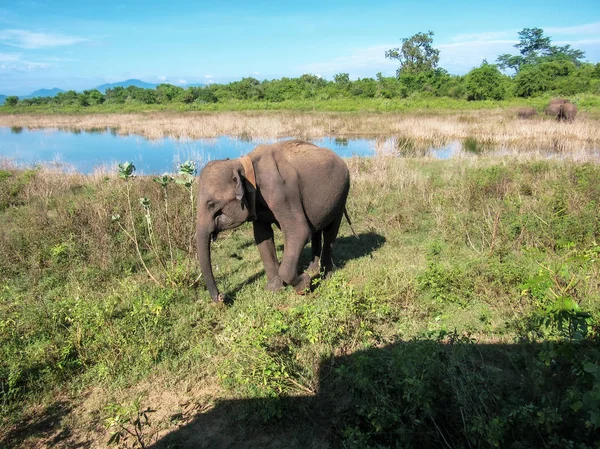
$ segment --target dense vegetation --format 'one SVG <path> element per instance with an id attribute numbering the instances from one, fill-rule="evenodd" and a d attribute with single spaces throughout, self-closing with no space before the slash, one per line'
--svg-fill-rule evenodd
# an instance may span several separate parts
<path id="1" fill-rule="evenodd" d="M 23 108 L 29 110 L 33 105 L 48 110 L 69 108 L 111 110 L 118 110 L 128 105 L 162 105 L 182 109 L 198 107 L 211 109 L 211 105 L 221 105 L 225 108 L 238 108 L 237 103 L 250 104 L 256 109 L 275 108 L 282 103 L 291 108 L 300 107 L 303 101 L 333 102 L 347 99 L 358 100 L 378 99 L 385 100 L 446 98 L 452 100 L 481 101 L 556 95 L 569 96 L 585 93 L 596 95 L 600 94 L 600 63 L 592 64 L 583 60 L 583 52 L 564 46 L 554 46 L 540 28 L 525 29 L 519 33 L 520 41 L 516 46 L 520 55 L 499 55 L 497 66 L 486 61 L 463 76 L 453 75 L 437 65 L 440 52 L 432 47 L 432 33 L 419 33 L 403 40 L 402 48 L 387 50 L 386 57 L 399 60 L 400 66 L 395 77 L 386 77 L 379 73 L 373 78 L 351 79 L 348 73 L 337 74 L 332 81 L 308 73 L 297 78 L 285 78 L 261 81 L 250 77 L 227 84 L 212 84 L 207 86 L 184 88 L 168 84 L 161 84 L 155 90 L 132 86 L 109 89 L 104 93 L 94 90 L 62 92 L 53 97 L 39 97 L 19 100 L 16 96 L 6 97 L 4 110 L 12 112 Z M 514 72 L 510 77 L 499 69 Z"/>
<path id="2" fill-rule="evenodd" d="M 348 207 L 359 238 L 352 237 L 344 224 L 336 246 L 337 271 L 305 297 L 288 290 L 277 294 L 263 292 L 265 278 L 249 225 L 217 239 L 212 252 L 218 282 L 234 301 L 225 307 L 213 306 L 201 283 L 196 286 L 197 268 L 193 259 L 194 166 L 183 166 L 175 184 L 169 176 L 132 178 L 133 166 L 122 164 L 119 176 L 64 174 L 38 168 L 23 170 L 6 167 L 0 173 L 0 447 L 31 447 L 41 437 L 51 444 L 74 447 L 87 439 L 121 438 L 121 447 L 155 440 L 160 431 L 186 422 L 206 447 L 219 447 L 223 437 L 232 445 L 261 447 L 267 437 L 284 447 L 307 447 L 319 440 L 342 447 L 430 447 L 597 448 L 600 423 L 600 377 L 598 335 L 600 323 L 600 224 L 598 217 L 600 167 L 596 165 L 562 161 L 499 162 L 481 157 L 457 161 L 438 161 L 381 157 L 349 160 L 353 182 Z M 187 391 L 195 385 L 203 391 L 197 410 L 216 403 L 214 410 L 201 415 L 187 415 L 182 405 L 152 398 L 155 391 Z M 163 438 L 159 447 L 182 447 L 183 430 Z M 69 418 L 56 419 L 50 441 L 47 422 L 57 409 Z M 216 419 L 222 409 L 225 416 L 222 429 Z"/>

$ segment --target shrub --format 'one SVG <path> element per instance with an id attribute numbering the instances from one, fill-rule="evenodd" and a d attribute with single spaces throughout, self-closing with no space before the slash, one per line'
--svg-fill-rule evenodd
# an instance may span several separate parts
<path id="1" fill-rule="evenodd" d="M 485 63 L 480 67 L 474 69 L 466 75 L 466 91 L 468 100 L 501 100 L 506 97 L 505 78 L 495 65 Z"/>

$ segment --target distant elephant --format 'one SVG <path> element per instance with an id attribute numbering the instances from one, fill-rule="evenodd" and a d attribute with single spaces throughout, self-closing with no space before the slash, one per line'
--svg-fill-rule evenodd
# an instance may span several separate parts
<path id="1" fill-rule="evenodd" d="M 571 103 L 563 103 L 561 104 L 551 104 L 547 107 L 545 111 L 546 115 L 554 116 L 557 120 L 572 121 L 574 120 L 577 112 L 577 109 L 575 105 Z"/>
<path id="2" fill-rule="evenodd" d="M 561 105 L 561 110 L 558 119 L 561 120 L 568 121 L 572 121 L 574 120 L 577 113 L 577 109 L 575 105 L 571 103 L 566 103 Z"/>
<path id="3" fill-rule="evenodd" d="M 562 104 L 550 104 L 550 105 L 546 107 L 545 112 L 546 115 L 552 116 L 558 118 L 556 119 L 560 119 L 561 109 Z"/>
<path id="4" fill-rule="evenodd" d="M 312 257 L 308 272 L 318 273 L 320 264 L 325 274 L 333 269 L 332 255 L 333 243 L 337 235 L 345 211 L 345 206 L 350 186 L 349 171 L 344 161 L 332 151 L 303 141 L 291 140 L 268 145 L 260 145 L 247 155 L 233 160 L 221 160 L 208 163 L 201 172 L 198 179 L 197 238 L 197 252 L 203 277 L 212 300 L 220 303 L 226 298 L 218 290 L 214 278 L 211 263 L 211 243 L 220 231 L 235 228 L 247 221 L 252 221 L 254 236 L 267 276 L 266 290 L 275 291 L 291 284 L 300 294 L 310 287 L 311 277 L 305 272 L 298 274 L 299 257 L 307 241 L 311 240 Z M 281 264 L 277 258 L 272 223 L 283 231 L 284 247 Z"/>
<path id="5" fill-rule="evenodd" d="M 535 108 L 531 107 L 523 107 L 525 108 L 520 108 L 517 112 L 518 117 L 522 119 L 527 119 L 533 117 L 537 115 L 537 112 Z"/>
<path id="6" fill-rule="evenodd" d="M 559 104 L 563 104 L 571 102 L 567 99 L 563 98 L 556 98 L 551 100 L 550 99 L 549 105 Z"/>

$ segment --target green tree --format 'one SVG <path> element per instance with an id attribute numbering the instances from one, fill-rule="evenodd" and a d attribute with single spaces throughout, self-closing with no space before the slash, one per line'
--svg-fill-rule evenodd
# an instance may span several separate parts
<path id="1" fill-rule="evenodd" d="M 496 65 L 492 65 L 484 61 L 481 66 L 470 71 L 466 76 L 466 84 L 465 88 L 468 100 L 503 100 L 506 96 L 505 77 L 498 69 Z"/>
<path id="2" fill-rule="evenodd" d="M 246 77 L 239 81 L 230 83 L 230 88 L 233 93 L 234 97 L 239 100 L 243 100 L 247 101 L 258 100 L 262 98 L 262 93 L 260 81 L 254 78 L 250 77 Z"/>
<path id="3" fill-rule="evenodd" d="M 348 73 L 339 73 L 335 75 L 334 76 L 334 82 L 339 85 L 343 86 L 347 86 L 350 82 L 350 78 Z"/>
<path id="4" fill-rule="evenodd" d="M 101 92 L 96 89 L 91 89 L 93 90 L 85 90 L 83 93 L 86 99 L 87 104 L 85 105 L 97 105 L 102 104 L 105 100 L 104 96 Z"/>
<path id="5" fill-rule="evenodd" d="M 166 83 L 162 83 L 156 87 L 156 96 L 157 102 L 163 104 L 178 100 L 183 96 L 184 90 L 183 88 Z"/>
<path id="6" fill-rule="evenodd" d="M 552 45 L 550 37 L 544 35 L 544 31 L 539 28 L 525 28 L 518 33 L 519 42 L 513 46 L 519 50 L 520 55 L 502 54 L 497 58 L 498 65 L 502 70 L 511 69 L 518 73 L 525 66 L 545 62 L 560 60 L 569 61 L 578 66 L 583 62 L 585 52 L 573 48 L 569 45 L 561 46 L 556 46 Z"/>
<path id="7" fill-rule="evenodd" d="M 544 35 L 543 29 L 537 28 L 524 28 L 522 31 L 518 32 L 519 39 L 519 43 L 514 45 L 519 51 L 521 55 L 525 57 L 538 56 L 549 52 L 551 47 L 551 38 Z"/>
<path id="8" fill-rule="evenodd" d="M 210 85 L 205 87 L 193 87 L 189 89 L 194 93 L 195 99 L 194 101 L 201 103 L 217 103 L 218 99 Z"/>
<path id="9" fill-rule="evenodd" d="M 435 69 L 439 61 L 439 55 L 440 51 L 432 46 L 434 31 L 429 31 L 426 33 L 420 32 L 408 38 L 402 38 L 402 44 L 401 48 L 393 48 L 385 52 L 385 58 L 398 60 L 400 66 L 397 70 L 397 77 L 404 73 L 415 74 L 426 71 Z"/>
<path id="10" fill-rule="evenodd" d="M 9 96 L 5 98 L 5 102 L 4 103 L 6 106 L 13 107 L 17 105 L 19 100 L 17 96 Z"/>
<path id="11" fill-rule="evenodd" d="M 105 99 L 107 103 L 114 104 L 121 104 L 126 102 L 127 96 L 127 92 L 125 88 L 121 86 L 116 87 L 111 89 L 111 88 L 107 89 L 105 93 Z"/>

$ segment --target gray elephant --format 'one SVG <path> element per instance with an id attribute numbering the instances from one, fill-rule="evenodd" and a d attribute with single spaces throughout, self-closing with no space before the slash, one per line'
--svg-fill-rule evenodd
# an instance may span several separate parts
<path id="1" fill-rule="evenodd" d="M 235 228 L 247 221 L 252 221 L 255 241 L 263 262 L 267 278 L 266 290 L 275 291 L 291 284 L 300 294 L 310 287 L 311 277 L 306 271 L 298 275 L 299 257 L 307 241 L 311 240 L 312 259 L 307 272 L 317 274 L 321 266 L 325 275 L 333 269 L 332 255 L 333 243 L 337 235 L 345 210 L 346 201 L 350 186 L 349 171 L 344 161 L 331 150 L 319 147 L 307 142 L 293 140 L 267 145 L 260 145 L 246 156 L 233 160 L 221 160 L 208 163 L 198 177 L 197 251 L 201 269 L 208 291 L 213 301 L 220 302 L 226 298 L 218 291 L 211 266 L 211 243 L 220 231 Z M 283 231 L 284 247 L 281 263 L 277 260 L 272 223 Z"/>
<path id="2" fill-rule="evenodd" d="M 571 102 L 567 99 L 563 98 L 557 98 L 550 100 L 549 105 L 551 105 L 558 104 L 558 105 L 567 103 Z"/>
<path id="3" fill-rule="evenodd" d="M 546 107 L 545 112 L 546 115 L 555 117 L 560 120 L 561 108 L 562 104 L 558 103 L 559 104 L 550 104 Z"/>
<path id="4" fill-rule="evenodd" d="M 564 103 L 559 103 L 551 104 L 546 108 L 545 113 L 550 116 L 556 117 L 557 120 L 572 121 L 574 120 L 577 112 L 577 109 L 575 105 L 569 102 Z"/>
<path id="5" fill-rule="evenodd" d="M 537 112 L 535 108 L 531 107 L 524 107 L 517 110 L 517 116 L 522 119 L 527 119 L 533 117 L 537 115 Z"/>
<path id="6" fill-rule="evenodd" d="M 572 121 L 574 120 L 577 113 L 577 108 L 574 104 L 570 103 L 566 103 L 561 105 L 561 110 L 558 119 L 561 120 L 568 121 Z"/>

